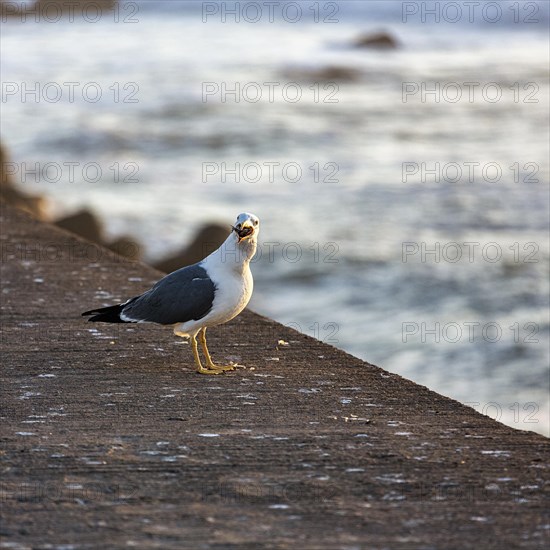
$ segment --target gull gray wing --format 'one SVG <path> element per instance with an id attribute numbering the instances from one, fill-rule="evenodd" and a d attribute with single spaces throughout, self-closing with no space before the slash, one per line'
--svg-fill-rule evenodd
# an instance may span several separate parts
<path id="1" fill-rule="evenodd" d="M 209 313 L 212 307 L 216 289 L 206 270 L 198 264 L 182 268 L 168 275 L 156 283 L 151 289 L 140 296 L 129 301 L 122 309 L 121 316 L 123 320 L 138 322 L 153 322 L 167 325 L 200 319 Z"/>

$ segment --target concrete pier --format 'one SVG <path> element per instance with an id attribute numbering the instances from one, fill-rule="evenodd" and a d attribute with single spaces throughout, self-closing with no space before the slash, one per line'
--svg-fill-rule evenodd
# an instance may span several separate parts
<path id="1" fill-rule="evenodd" d="M 190 347 L 166 328 L 149 325 L 109 325 L 88 323 L 79 315 L 83 310 L 115 303 L 145 290 L 162 275 L 151 268 L 123 258 L 5 206 L 1 213 L 2 281 L 2 348 L 1 547 L 20 549 L 158 548 L 251 549 L 263 548 L 392 549 L 544 548 L 550 540 L 548 485 L 549 440 L 538 434 L 509 428 L 457 402 L 247 310 L 230 324 L 209 331 L 209 345 L 215 361 L 236 360 L 248 368 L 213 377 L 195 374 Z"/>

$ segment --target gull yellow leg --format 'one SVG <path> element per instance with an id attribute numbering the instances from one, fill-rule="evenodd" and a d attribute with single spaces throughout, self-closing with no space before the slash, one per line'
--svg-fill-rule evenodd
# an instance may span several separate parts
<path id="1" fill-rule="evenodd" d="M 213 363 L 206 344 L 206 338 L 205 334 L 206 332 L 206 328 L 202 328 L 199 332 L 199 336 L 201 344 L 206 360 L 207 364 L 207 368 L 215 370 L 222 371 L 234 370 L 236 367 L 236 365 L 219 366 Z"/>
<path id="2" fill-rule="evenodd" d="M 202 366 L 198 352 L 198 348 L 196 339 L 196 335 L 191 335 L 191 342 L 194 359 L 197 367 L 197 372 L 201 374 L 207 374 L 211 375 L 220 374 L 225 371 L 221 369 L 209 368 L 205 368 Z"/>

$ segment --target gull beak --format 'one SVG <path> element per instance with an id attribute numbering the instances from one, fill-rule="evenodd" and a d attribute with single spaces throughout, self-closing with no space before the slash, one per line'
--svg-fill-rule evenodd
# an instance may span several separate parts
<path id="1" fill-rule="evenodd" d="M 239 238 L 238 242 L 240 242 L 244 239 L 252 235 L 254 231 L 254 227 L 250 220 L 246 220 L 241 223 L 238 223 L 234 226 L 232 226 L 232 230 L 236 232 Z"/>

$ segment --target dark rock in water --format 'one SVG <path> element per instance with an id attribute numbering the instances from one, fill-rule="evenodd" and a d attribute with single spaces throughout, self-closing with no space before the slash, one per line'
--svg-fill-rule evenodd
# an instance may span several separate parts
<path id="1" fill-rule="evenodd" d="M 101 244 L 103 241 L 103 229 L 101 223 L 95 215 L 89 210 L 84 209 L 54 222 L 57 226 L 74 233 L 90 241 Z"/>
<path id="2" fill-rule="evenodd" d="M 69 8 L 73 10 L 91 9 L 97 10 L 98 8 L 105 9 L 109 9 L 116 5 L 118 0 L 69 0 L 71 1 L 63 0 L 36 0 L 33 7 L 28 10 L 32 10 L 36 8 L 40 8 L 44 9 L 48 6 L 54 5 L 62 9 L 68 10 Z"/>
<path id="3" fill-rule="evenodd" d="M 18 172 L 18 166 L 9 160 L 9 156 L 4 146 L 0 143 L 0 200 L 27 212 L 37 218 L 43 220 L 47 220 L 47 201 L 44 197 L 26 194 L 18 189 L 16 183 L 14 175 Z"/>
<path id="4" fill-rule="evenodd" d="M 11 1 L 0 0 L 0 7 L 2 20 L 12 17 L 18 17 L 23 23 L 28 20 L 54 22 L 59 15 L 68 13 L 71 17 L 78 13 L 90 10 L 90 17 L 98 17 L 102 14 L 98 10 L 110 10 L 117 4 L 118 0 L 37 0 L 33 3 L 29 2 Z"/>
<path id="5" fill-rule="evenodd" d="M 140 244 L 130 237 L 126 236 L 120 237 L 108 243 L 104 238 L 102 225 L 96 214 L 86 209 L 84 209 L 54 222 L 59 227 L 76 234 L 90 241 L 104 246 L 112 250 L 118 254 L 133 260 L 137 260 L 141 258 L 142 248 Z"/>
<path id="6" fill-rule="evenodd" d="M 104 241 L 102 224 L 96 216 L 90 210 L 84 209 L 53 222 L 57 226 L 80 236 L 92 242 L 103 245 L 121 255 L 136 261 L 141 257 L 141 245 L 129 237 L 121 237 L 109 243 Z M 6 149 L 0 143 L 0 201 L 25 211 L 44 222 L 49 218 L 46 213 L 47 201 L 44 197 L 25 194 L 16 187 L 17 164 L 10 162 Z"/>
<path id="7" fill-rule="evenodd" d="M 142 255 L 142 250 L 141 245 L 129 236 L 123 236 L 107 244 L 106 247 L 118 254 L 127 258 L 131 260 L 139 260 Z"/>
<path id="8" fill-rule="evenodd" d="M 199 231 L 194 239 L 187 248 L 185 248 L 175 255 L 153 264 L 156 269 L 168 273 L 176 270 L 184 266 L 196 263 L 215 250 L 224 242 L 228 235 L 229 231 L 228 227 L 215 224 L 210 224 L 202 227 Z"/>
<path id="9" fill-rule="evenodd" d="M 328 66 L 323 68 L 311 69 L 306 68 L 299 70 L 294 69 L 285 72 L 285 76 L 295 80 L 318 82 L 332 82 L 336 81 L 341 82 L 351 82 L 358 81 L 362 75 L 360 71 L 349 67 L 339 66 Z"/>
<path id="10" fill-rule="evenodd" d="M 380 32 L 363 34 L 354 41 L 353 46 L 357 48 L 366 48 L 389 49 L 395 49 L 399 47 L 399 44 L 396 39 L 392 37 L 389 33 L 382 31 Z"/>
<path id="11" fill-rule="evenodd" d="M 45 221 L 47 220 L 47 200 L 43 197 L 26 195 L 15 188 L 10 186 L 1 186 L 0 191 L 0 200 L 15 207 L 25 211 L 38 219 Z"/>
<path id="12" fill-rule="evenodd" d="M 0 0 L 0 10 L 2 21 L 3 23 L 10 17 L 21 17 L 29 8 L 26 7 L 26 5 L 19 2 L 10 2 L 6 0 Z"/>

